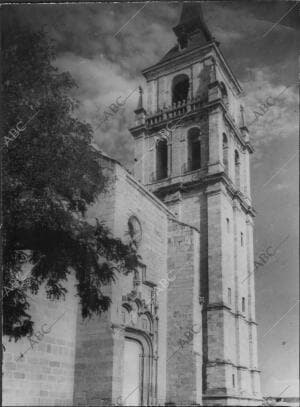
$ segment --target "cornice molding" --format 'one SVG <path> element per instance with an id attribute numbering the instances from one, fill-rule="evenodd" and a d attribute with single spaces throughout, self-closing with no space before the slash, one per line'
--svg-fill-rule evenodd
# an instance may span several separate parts
<path id="1" fill-rule="evenodd" d="M 198 57 L 205 59 L 209 58 L 213 57 L 217 57 L 219 63 L 221 67 L 226 73 L 231 82 L 234 86 L 236 90 L 238 95 L 242 93 L 242 88 L 226 61 L 222 53 L 217 45 L 215 41 L 211 41 L 211 42 L 204 46 L 186 51 L 181 54 L 163 61 L 161 61 L 141 71 L 146 80 L 149 81 L 155 79 L 159 75 L 160 71 L 166 70 L 176 64 L 184 63 L 186 59 L 190 66 L 192 58 L 196 59 L 194 62 L 201 62 L 201 60 L 197 61 L 197 58 Z M 210 51 L 214 51 L 215 55 L 205 55 L 205 58 L 203 58 L 203 54 Z"/>
<path id="2" fill-rule="evenodd" d="M 188 176 L 189 173 L 175 177 L 179 179 L 174 184 L 170 183 L 166 185 L 159 186 L 160 182 L 148 184 L 147 186 L 150 187 L 154 194 L 158 196 L 168 193 L 173 193 L 178 191 L 183 192 L 199 188 L 208 195 L 213 194 L 218 194 L 223 192 L 221 188 L 208 191 L 204 189 L 212 185 L 222 182 L 225 186 L 229 196 L 233 201 L 237 200 L 241 206 L 244 212 L 252 217 L 255 217 L 255 211 L 253 207 L 247 203 L 246 199 L 241 192 L 236 189 L 225 172 L 218 172 L 220 173 L 210 174 L 211 175 L 206 174 L 202 176 L 199 180 L 195 181 L 194 180 L 184 182 L 184 178 Z M 157 184 L 157 189 L 152 188 Z"/>
<path id="3" fill-rule="evenodd" d="M 242 313 L 238 311 L 237 312 L 233 312 L 231 307 L 223 302 L 219 302 L 217 303 L 211 303 L 207 304 L 204 308 L 204 312 L 206 309 L 207 311 L 224 310 L 228 312 L 234 317 L 238 319 L 239 318 L 241 319 L 249 325 L 258 325 L 257 322 L 251 319 L 246 319 L 246 316 Z"/>
<path id="4" fill-rule="evenodd" d="M 148 81 L 155 79 L 152 77 L 158 76 L 160 71 L 166 70 L 170 67 L 174 66 L 174 64 L 178 64 L 186 62 L 185 60 L 189 60 L 187 65 L 190 65 L 192 58 L 196 58 L 199 57 L 205 59 L 209 58 L 207 55 L 203 58 L 203 53 L 208 50 L 213 48 L 213 42 L 211 42 L 206 45 L 201 47 L 192 49 L 188 51 L 183 51 L 183 53 L 174 57 L 170 57 L 169 59 L 159 62 L 141 71 L 143 75 Z M 199 61 L 193 61 L 196 62 L 201 62 Z"/>
<path id="5" fill-rule="evenodd" d="M 192 119 L 197 115 L 201 115 L 205 116 L 210 114 L 214 114 L 213 110 L 220 109 L 223 113 L 225 121 L 232 131 L 240 145 L 243 150 L 248 150 L 249 153 L 253 153 L 254 149 L 250 142 L 245 140 L 240 130 L 234 121 L 231 115 L 228 111 L 223 102 L 221 98 L 220 98 L 210 102 L 203 103 L 203 105 L 196 110 L 184 113 L 185 118 L 183 119 L 186 121 Z M 172 119 L 167 118 L 151 125 L 143 124 L 132 127 L 129 130 L 134 138 L 138 137 L 143 131 L 146 137 L 159 130 L 165 127 L 167 123 L 171 125 L 173 121 L 177 122 L 180 117 L 181 116 L 177 116 Z M 151 116 L 146 116 L 146 120 Z M 218 113 L 217 111 L 214 113 Z"/>
<path id="6" fill-rule="evenodd" d="M 225 394 L 223 395 L 215 395 L 203 394 L 202 398 L 205 399 L 226 399 L 245 400 L 251 400 L 260 401 L 260 402 L 264 399 L 257 397 L 251 397 L 232 395 Z"/>

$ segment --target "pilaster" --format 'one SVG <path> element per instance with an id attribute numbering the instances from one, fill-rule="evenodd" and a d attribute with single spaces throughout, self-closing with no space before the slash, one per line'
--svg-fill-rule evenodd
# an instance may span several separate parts
<path id="1" fill-rule="evenodd" d="M 208 170 L 209 174 L 217 173 L 223 171 L 222 156 L 222 136 L 221 138 L 222 120 L 223 116 L 222 109 L 219 105 L 213 109 L 210 110 L 209 115 L 209 124 L 208 122 L 209 128 L 209 147 Z"/>

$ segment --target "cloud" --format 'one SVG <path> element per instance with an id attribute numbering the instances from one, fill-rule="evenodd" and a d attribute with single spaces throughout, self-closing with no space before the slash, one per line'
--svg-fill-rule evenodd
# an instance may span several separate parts
<path id="1" fill-rule="evenodd" d="M 274 190 L 279 191 L 290 190 L 288 189 L 292 186 L 289 184 L 278 183 L 278 184 L 274 186 Z"/>
<path id="2" fill-rule="evenodd" d="M 262 146 L 269 145 L 277 140 L 290 139 L 296 139 L 297 131 L 297 109 L 298 99 L 296 91 L 296 83 L 291 82 L 289 87 L 279 83 L 274 77 L 270 68 L 259 70 L 248 69 L 248 73 L 252 80 L 244 81 L 246 112 L 251 139 L 256 151 L 256 157 L 261 158 L 261 150 Z"/>
<path id="3" fill-rule="evenodd" d="M 146 84 L 141 74 L 141 70 L 157 62 L 174 45 L 176 38 L 171 28 L 178 23 L 181 5 L 168 3 L 156 4 L 150 2 L 142 4 L 101 3 L 97 4 L 63 5 L 42 5 L 31 7 L 21 6 L 19 10 L 23 19 L 35 26 L 48 25 L 50 36 L 54 36 L 58 42 L 57 50 L 58 56 L 57 64 L 61 70 L 69 70 L 79 85 L 76 95 L 81 102 L 79 116 L 94 124 L 98 120 L 99 112 L 103 112 L 119 96 L 125 96 L 139 84 Z M 235 2 L 203 4 L 203 13 L 208 25 L 221 44 L 230 65 L 243 80 L 247 94 L 246 101 L 250 121 L 255 117 L 253 113 L 268 96 L 275 97 L 285 87 L 284 82 L 279 80 L 281 73 L 290 71 L 289 62 L 281 58 L 274 66 L 274 51 L 267 57 L 266 53 L 272 51 L 272 34 L 265 39 L 257 38 L 257 33 L 264 33 L 269 27 L 270 23 L 263 20 L 257 8 L 245 6 L 237 7 Z M 296 88 L 287 90 L 271 109 L 250 129 L 253 135 L 252 140 L 256 149 L 254 166 L 262 157 L 262 148 L 275 139 L 292 137 L 296 130 Z M 108 153 L 113 155 L 119 151 L 119 144 L 125 133 L 127 150 L 132 152 L 131 139 L 126 127 L 131 124 L 136 100 L 134 95 L 128 102 L 124 111 L 129 115 L 117 115 L 113 120 L 110 129 L 104 128 L 99 129 L 95 140 L 109 148 Z M 281 57 L 290 50 L 286 45 L 290 38 L 286 36 L 290 29 L 279 27 L 281 36 L 276 45 L 281 49 Z M 126 154 L 122 161 L 127 164 L 129 158 Z M 108 132 L 114 133 L 113 138 Z"/>
<path id="4" fill-rule="evenodd" d="M 133 139 L 127 129 L 132 127 L 134 116 L 134 110 L 137 106 L 138 94 L 137 88 L 140 83 L 136 80 L 130 79 L 117 63 L 113 63 L 104 57 L 95 58 L 91 60 L 82 58 L 78 59 L 76 55 L 70 53 L 66 53 L 56 60 L 56 65 L 62 69 L 69 71 L 76 80 L 78 87 L 74 95 L 79 98 L 81 103 L 78 111 L 78 115 L 81 119 L 91 123 L 94 130 L 95 141 L 100 148 L 125 164 L 129 165 L 133 158 Z M 124 107 L 117 109 L 117 101 L 120 103 L 125 103 Z M 106 113 L 107 121 L 100 124 Z"/>

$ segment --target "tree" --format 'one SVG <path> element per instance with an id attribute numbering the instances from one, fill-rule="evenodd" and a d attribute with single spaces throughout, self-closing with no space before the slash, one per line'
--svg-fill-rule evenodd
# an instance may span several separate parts
<path id="1" fill-rule="evenodd" d="M 33 31 L 28 27 L 21 25 L 14 16 L 7 19 L 3 32 L 2 56 L 3 76 L 3 95 L 4 109 L 2 118 L 4 131 L 3 161 L 3 284 L 5 288 L 3 295 L 3 333 L 16 340 L 33 332 L 33 322 L 30 315 L 29 293 L 35 294 L 44 282 L 48 299 L 62 299 L 66 293 L 64 284 L 70 273 L 75 273 L 77 291 L 82 308 L 82 316 L 86 318 L 108 309 L 111 299 L 100 292 L 102 286 L 115 280 L 116 271 L 127 273 L 136 269 L 138 258 L 134 246 L 123 244 L 121 240 L 113 237 L 105 226 L 98 219 L 95 226 L 88 223 L 85 216 L 88 207 L 105 187 L 106 182 L 99 163 L 99 153 L 91 147 L 92 127 L 74 117 L 78 103 L 69 93 L 76 85 L 69 73 L 60 73 L 51 63 L 55 58 L 55 43 L 49 40 L 43 30 Z M 19 283 L 23 268 L 29 261 L 32 265 L 31 276 L 26 285 Z"/>

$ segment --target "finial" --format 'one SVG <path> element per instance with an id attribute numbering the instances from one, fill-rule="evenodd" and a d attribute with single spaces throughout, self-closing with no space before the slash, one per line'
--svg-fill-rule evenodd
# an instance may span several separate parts
<path id="1" fill-rule="evenodd" d="M 241 127 L 246 127 L 244 112 L 244 108 L 243 105 L 240 105 L 241 117 Z"/>
<path id="2" fill-rule="evenodd" d="M 139 91 L 139 99 L 137 109 L 138 110 L 142 108 L 143 108 L 143 98 L 142 100 L 143 91 L 142 87 L 139 85 L 138 89 Z"/>
<path id="3" fill-rule="evenodd" d="M 137 114 L 143 112 L 145 112 L 145 110 L 143 106 L 143 89 L 140 84 L 138 88 L 139 92 L 139 98 L 137 108 L 134 112 Z"/>

